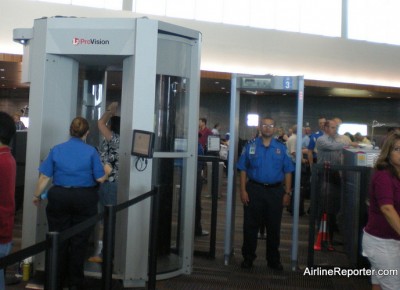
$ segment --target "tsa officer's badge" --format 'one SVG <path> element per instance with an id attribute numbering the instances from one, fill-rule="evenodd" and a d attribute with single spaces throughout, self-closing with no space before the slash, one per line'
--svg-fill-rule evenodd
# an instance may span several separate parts
<path id="1" fill-rule="evenodd" d="M 254 155 L 256 152 L 256 144 L 254 143 L 250 145 L 249 153 L 250 155 Z"/>

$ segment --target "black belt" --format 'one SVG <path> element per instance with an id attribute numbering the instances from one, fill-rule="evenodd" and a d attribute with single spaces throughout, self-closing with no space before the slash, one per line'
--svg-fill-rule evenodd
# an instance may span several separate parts
<path id="1" fill-rule="evenodd" d="M 95 186 L 86 187 L 78 186 L 80 187 L 72 186 L 66 186 L 56 185 L 56 186 L 68 189 L 87 189 L 97 187 Z"/>
<path id="2" fill-rule="evenodd" d="M 282 183 L 281 182 L 272 184 L 265 183 L 261 183 L 253 180 L 249 180 L 248 182 L 256 185 L 262 186 L 267 188 L 271 188 L 275 187 L 282 186 Z"/>

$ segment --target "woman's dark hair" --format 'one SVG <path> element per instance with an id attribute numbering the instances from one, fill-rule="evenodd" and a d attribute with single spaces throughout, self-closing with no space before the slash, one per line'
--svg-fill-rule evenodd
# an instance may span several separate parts
<path id="1" fill-rule="evenodd" d="M 399 174 L 396 169 L 391 163 L 390 161 L 390 157 L 391 153 L 394 149 L 396 142 L 400 140 L 400 133 L 394 133 L 388 137 L 384 143 L 379 156 L 375 164 L 375 168 L 378 170 L 384 170 L 386 169 L 390 171 L 393 175 L 399 178 L 400 178 Z"/>
<path id="2" fill-rule="evenodd" d="M 89 129 L 89 124 L 87 120 L 85 118 L 81 117 L 75 117 L 71 123 L 70 128 L 70 135 L 73 137 L 82 138 L 80 137 L 84 136 Z"/>
<path id="3" fill-rule="evenodd" d="M 114 132 L 114 133 L 119 135 L 120 133 L 120 118 L 121 120 L 120 116 L 115 116 L 111 117 L 109 121 L 110 123 L 110 130 Z"/>
<path id="4" fill-rule="evenodd" d="M 8 114 L 4 112 L 0 112 L 0 142 L 5 145 L 9 145 L 12 139 L 16 132 L 16 127 L 13 118 Z"/>

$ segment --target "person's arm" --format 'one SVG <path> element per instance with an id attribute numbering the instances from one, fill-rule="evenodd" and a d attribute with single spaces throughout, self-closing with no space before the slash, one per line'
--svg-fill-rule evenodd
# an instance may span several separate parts
<path id="1" fill-rule="evenodd" d="M 249 199 L 248 194 L 246 188 L 247 179 L 247 175 L 246 171 L 240 171 L 240 196 L 241 200 L 244 205 L 248 205 Z"/>
<path id="2" fill-rule="evenodd" d="M 41 199 L 41 196 L 40 196 L 45 189 L 49 183 L 51 179 L 52 178 L 48 177 L 41 173 L 39 177 L 35 191 L 33 195 L 33 200 L 32 200 L 35 206 L 36 204 L 36 206 L 40 203 Z"/>
<path id="3" fill-rule="evenodd" d="M 323 138 L 318 138 L 317 143 L 316 141 L 316 146 L 318 150 L 321 149 L 328 151 L 335 151 L 343 149 L 346 146 L 351 146 L 358 147 L 358 143 L 354 142 L 350 142 L 349 144 L 343 143 L 345 142 L 338 141 L 335 139 L 330 139 L 330 140 Z"/>
<path id="4" fill-rule="evenodd" d="M 308 150 L 308 160 L 311 167 L 312 165 L 314 160 L 313 159 L 313 154 L 315 146 L 315 139 L 313 135 L 311 135 L 309 139 Z"/>
<path id="5" fill-rule="evenodd" d="M 290 198 L 292 191 L 292 187 L 291 189 L 292 183 L 292 174 L 290 171 L 289 173 L 285 173 L 284 184 L 285 189 L 285 193 L 283 199 L 283 206 L 288 206 L 290 203 Z"/>
<path id="6" fill-rule="evenodd" d="M 341 149 L 346 145 L 343 143 L 339 142 L 332 138 L 329 139 L 321 137 L 316 141 L 316 147 L 319 151 L 321 149 L 327 151 L 336 151 Z"/>
<path id="7" fill-rule="evenodd" d="M 387 205 L 382 205 L 380 208 L 381 211 L 392 228 L 396 231 L 399 236 L 400 234 L 400 218 L 396 210 L 393 205 L 389 204 L 385 204 Z"/>
<path id="8" fill-rule="evenodd" d="M 307 156 L 308 154 L 308 159 L 310 166 L 313 164 L 313 150 L 308 150 Z"/>
<path id="9" fill-rule="evenodd" d="M 105 174 L 101 177 L 96 179 L 96 181 L 100 183 L 104 183 L 108 178 L 112 171 L 112 169 L 111 165 L 107 163 L 103 167 Z"/>
<path id="10" fill-rule="evenodd" d="M 112 131 L 107 127 L 107 123 L 110 119 L 111 117 L 115 115 L 117 111 L 118 103 L 116 102 L 112 102 L 107 108 L 106 110 L 98 122 L 98 127 L 100 132 L 104 137 L 107 141 L 110 141 L 112 137 Z"/>

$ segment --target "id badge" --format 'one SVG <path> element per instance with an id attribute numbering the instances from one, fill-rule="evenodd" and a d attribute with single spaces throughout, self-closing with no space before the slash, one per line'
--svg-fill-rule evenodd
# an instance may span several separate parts
<path id="1" fill-rule="evenodd" d="M 256 144 L 252 144 L 250 145 L 249 154 L 251 155 L 255 155 L 256 151 Z"/>

